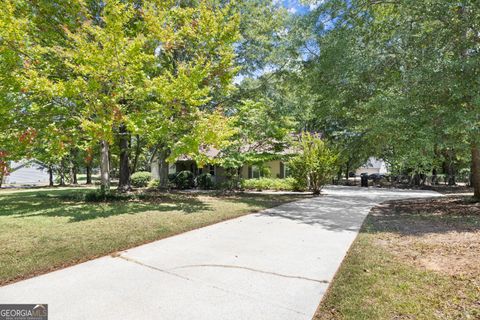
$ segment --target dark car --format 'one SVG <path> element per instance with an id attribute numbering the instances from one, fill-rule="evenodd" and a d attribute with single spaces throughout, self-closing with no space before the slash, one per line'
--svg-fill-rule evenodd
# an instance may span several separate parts
<path id="1" fill-rule="evenodd" d="M 371 180 L 380 180 L 385 178 L 385 175 L 383 174 L 378 173 L 374 173 L 369 175 L 368 174 L 368 179 Z"/>

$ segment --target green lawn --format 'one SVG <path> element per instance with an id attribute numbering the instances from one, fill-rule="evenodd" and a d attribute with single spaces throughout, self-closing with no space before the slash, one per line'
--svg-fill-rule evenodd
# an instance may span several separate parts
<path id="1" fill-rule="evenodd" d="M 79 195 L 93 189 L 80 188 L 64 189 L 44 189 L 15 191 L 2 190 L 0 194 L 0 284 L 6 283 L 45 272 L 76 263 L 190 230 L 297 199 L 301 196 L 283 195 L 245 195 L 223 196 L 172 194 L 158 194 L 143 201 L 137 200 L 106 203 L 86 203 L 76 199 L 80 199 Z"/>
<path id="2" fill-rule="evenodd" d="M 318 309 L 315 319 L 369 319 L 480 319 L 480 204 L 469 203 L 468 198 L 448 198 L 429 200 L 401 201 L 378 207 L 368 216 L 359 235 L 354 243 Z"/>

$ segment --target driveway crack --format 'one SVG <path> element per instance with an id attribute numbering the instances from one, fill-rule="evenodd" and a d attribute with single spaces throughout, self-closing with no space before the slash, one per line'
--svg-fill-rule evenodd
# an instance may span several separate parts
<path id="1" fill-rule="evenodd" d="M 116 254 L 111 257 L 119 258 L 132 263 L 157 271 L 180 278 L 184 280 L 195 282 L 205 285 L 214 289 L 222 291 L 228 293 L 244 297 L 249 299 L 256 300 L 259 298 L 254 296 L 243 293 L 235 291 L 216 285 L 210 283 L 199 279 L 193 279 L 183 276 L 171 271 L 155 267 L 141 262 L 135 259 L 124 256 L 120 254 Z M 272 301 L 265 301 L 270 304 L 278 307 L 279 308 L 293 312 L 297 314 L 305 315 L 305 313 L 301 311 L 290 308 Z M 169 269 L 172 270 L 181 268 L 189 266 L 184 266 L 179 268 Z M 212 266 L 217 266 L 215 265 L 209 265 Z M 195 267 L 196 265 L 192 265 Z"/>
<path id="2" fill-rule="evenodd" d="M 115 257 L 122 259 L 126 261 L 131 262 L 150 269 L 168 274 L 173 276 L 178 277 L 185 280 L 191 281 L 191 279 L 170 271 L 158 268 L 157 267 L 146 264 L 134 259 L 130 258 L 126 256 L 120 255 L 116 255 Z"/>
<path id="3" fill-rule="evenodd" d="M 204 267 L 221 268 L 240 269 L 260 273 L 281 277 L 294 279 L 298 279 L 307 281 L 311 281 L 328 285 L 329 281 L 310 278 L 301 276 L 289 275 L 281 274 L 276 272 L 261 270 L 253 268 L 234 265 L 212 264 L 197 264 L 195 265 L 186 265 L 177 267 L 169 270 L 174 270 L 190 268 L 200 268 Z"/>

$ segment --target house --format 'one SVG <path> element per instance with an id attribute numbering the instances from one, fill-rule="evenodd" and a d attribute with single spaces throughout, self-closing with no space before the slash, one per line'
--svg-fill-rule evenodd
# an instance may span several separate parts
<path id="1" fill-rule="evenodd" d="M 284 178 L 288 176 L 288 171 L 287 160 L 288 156 L 295 153 L 289 147 L 280 152 L 275 152 L 262 148 L 256 148 L 255 152 L 258 153 L 268 154 L 268 156 L 271 160 L 255 164 L 245 164 L 236 169 L 238 176 L 242 179 L 248 179 L 264 177 L 275 178 Z M 203 166 L 198 165 L 196 161 L 187 156 L 182 156 L 177 159 L 175 163 L 169 164 L 169 174 L 178 173 L 182 171 L 190 171 L 196 176 L 205 173 L 209 173 L 215 182 L 221 183 L 227 180 L 227 169 L 221 166 L 213 164 L 207 164 Z M 210 159 L 221 158 L 221 151 L 212 148 L 201 152 Z M 152 179 L 159 179 L 159 161 L 154 157 L 151 166 Z M 252 146 L 245 146 L 242 151 L 245 153 L 253 151 Z"/>
<path id="2" fill-rule="evenodd" d="M 389 169 L 387 164 L 384 160 L 373 157 L 370 157 L 367 161 L 366 163 L 356 170 L 355 174 L 358 176 L 362 174 L 362 173 L 373 174 L 377 173 L 380 174 L 387 174 L 389 173 Z"/>
<path id="3" fill-rule="evenodd" d="M 11 162 L 10 167 L 9 174 L 3 177 L 3 185 L 34 185 L 32 186 L 48 185 L 50 176 L 49 177 L 48 167 L 40 161 L 33 159 L 28 160 L 22 160 L 18 162 Z"/>

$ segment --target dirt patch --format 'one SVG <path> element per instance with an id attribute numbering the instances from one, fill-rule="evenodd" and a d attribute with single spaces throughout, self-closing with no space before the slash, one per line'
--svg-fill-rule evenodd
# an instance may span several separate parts
<path id="1" fill-rule="evenodd" d="M 480 284 L 480 203 L 475 203 L 469 197 L 453 195 L 441 198 L 409 200 L 387 202 L 373 209 L 364 227 L 367 232 L 376 233 L 375 243 L 383 247 L 404 261 L 419 267 L 452 276 L 469 278 Z"/>

